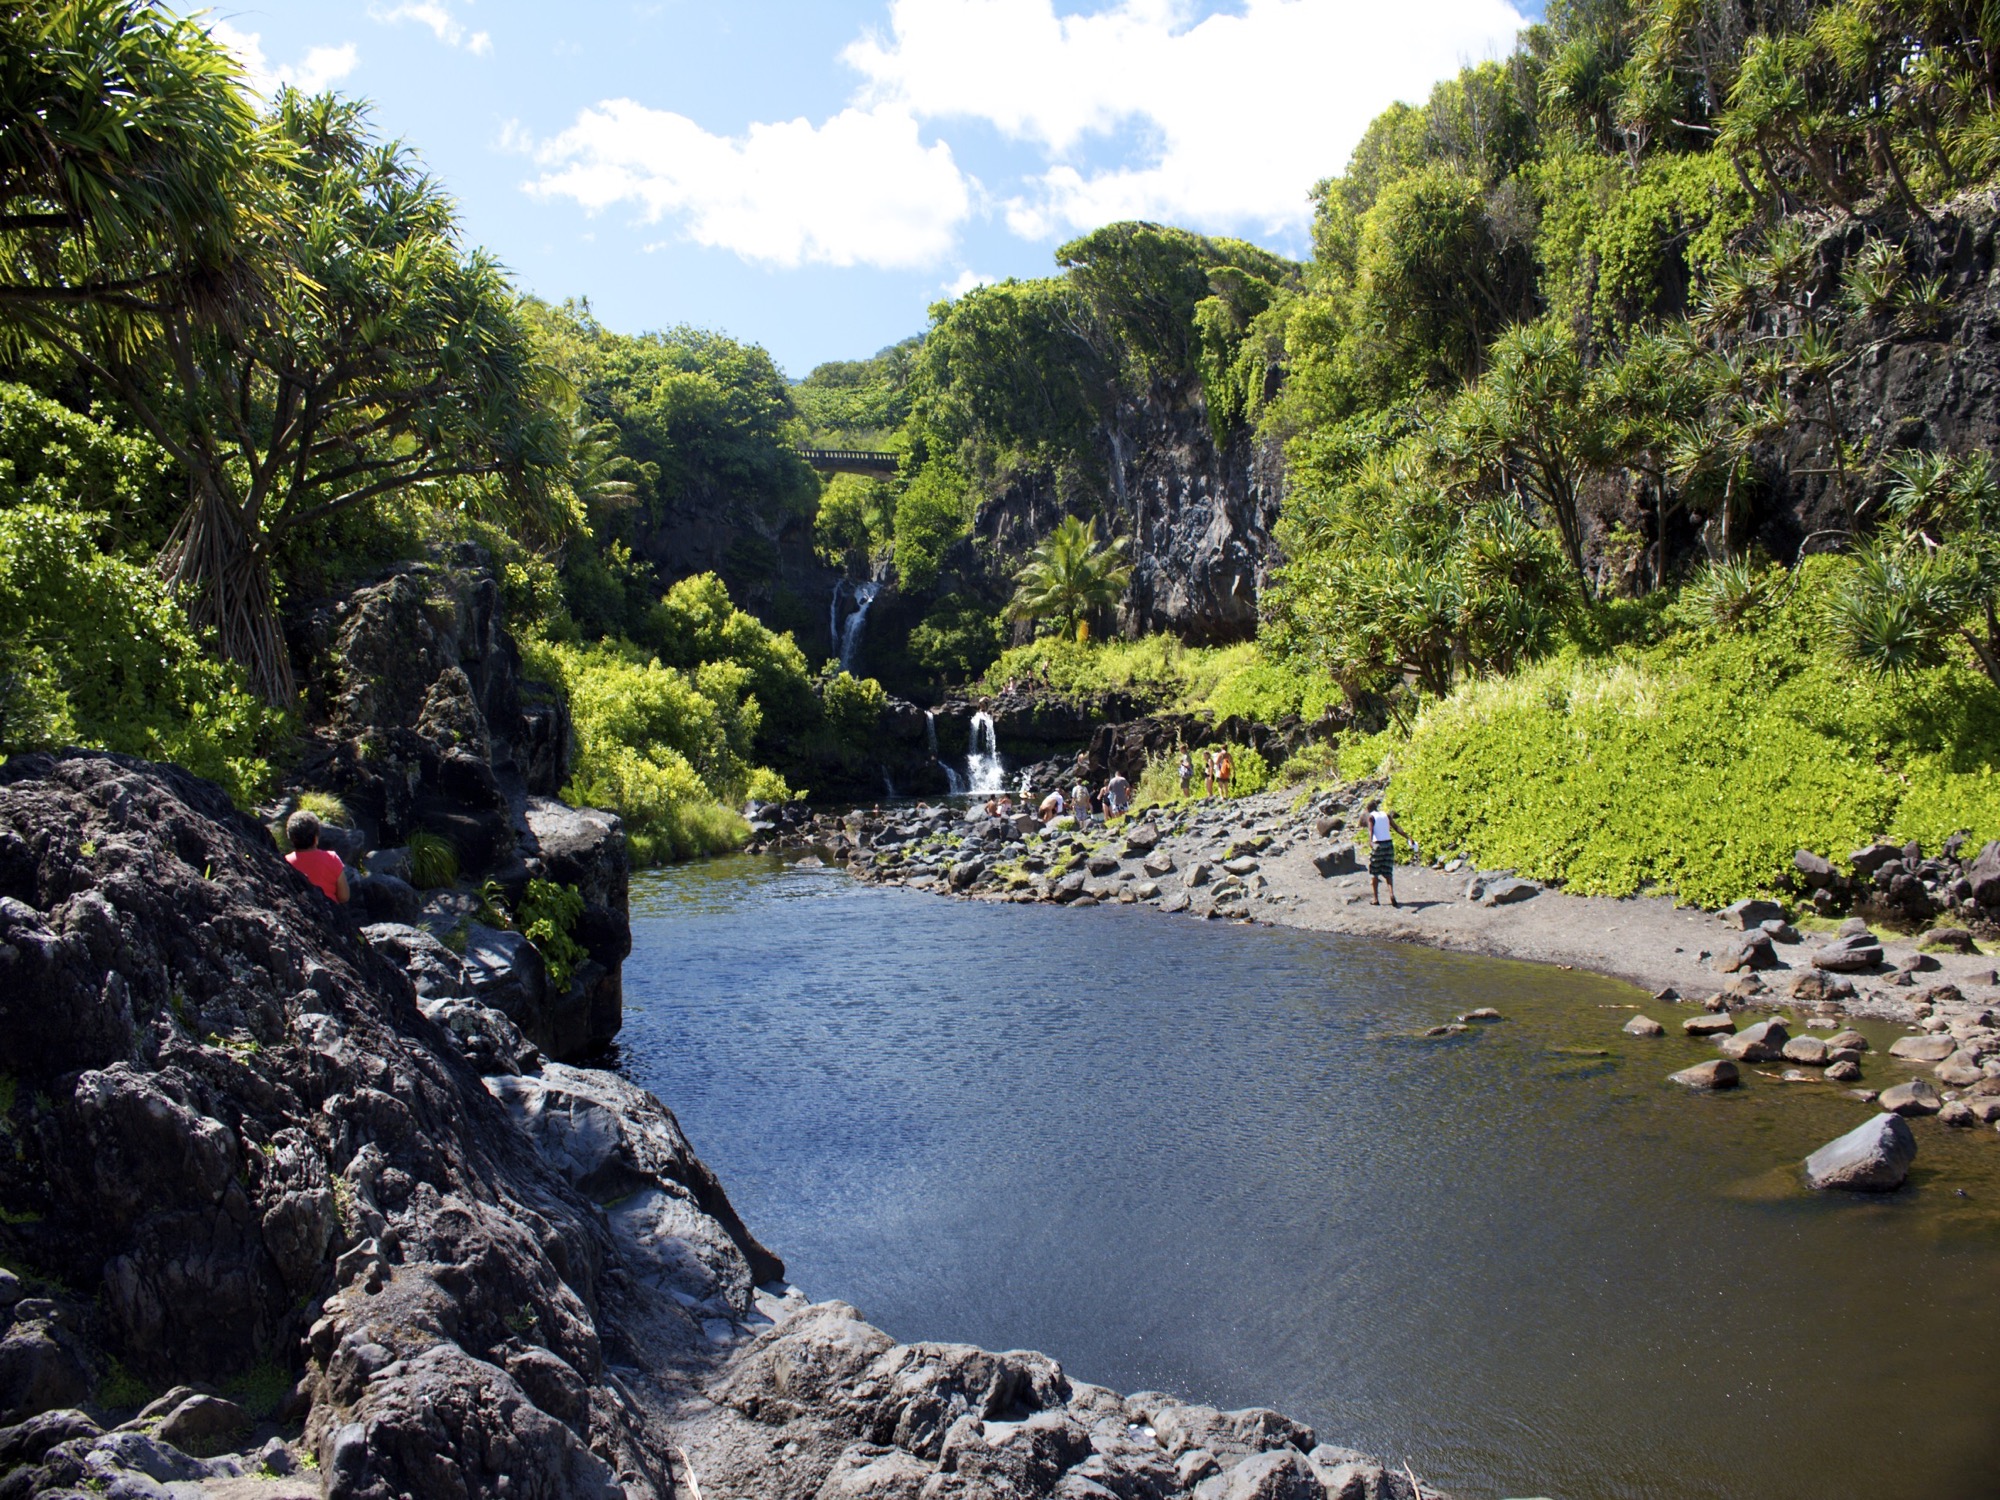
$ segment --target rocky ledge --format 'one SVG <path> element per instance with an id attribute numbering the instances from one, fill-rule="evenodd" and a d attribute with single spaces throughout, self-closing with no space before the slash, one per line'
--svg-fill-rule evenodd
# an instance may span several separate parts
<path id="1" fill-rule="evenodd" d="M 217 789 L 172 768 L 79 752 L 15 758 L 0 769 L 0 1136 L 0 1499 L 223 1495 L 389 1497 L 883 1497 L 1008 1496 L 1415 1499 L 1413 1483 L 1271 1411 L 1221 1412 L 1153 1392 L 1126 1397 L 1070 1379 L 1046 1355 L 894 1341 L 842 1303 L 809 1304 L 745 1227 L 662 1103 L 612 1073 L 548 1061 L 507 1016 L 472 994 L 426 1004 L 409 972 L 283 865 L 263 825 L 236 813 Z"/>

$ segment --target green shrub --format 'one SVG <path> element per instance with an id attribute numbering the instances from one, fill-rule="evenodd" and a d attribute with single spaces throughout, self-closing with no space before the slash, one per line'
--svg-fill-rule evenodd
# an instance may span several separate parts
<path id="1" fill-rule="evenodd" d="M 457 849 L 449 839 L 422 829 L 412 831 L 407 841 L 410 863 L 412 884 L 421 890 L 451 887 L 457 881 L 460 870 L 460 861 Z"/>
<path id="2" fill-rule="evenodd" d="M 1568 653 L 1507 678 L 1472 683 L 1424 711 L 1406 740 L 1388 734 L 1342 747 L 1341 768 L 1350 777 L 1394 764 L 1397 813 L 1427 847 L 1562 883 L 1581 893 L 1622 895 L 1654 887 L 1711 907 L 1778 885 L 1800 847 L 1837 857 L 1880 836 L 1936 848 L 1954 831 L 1999 838 L 2000 691 L 1962 662 L 1884 680 L 1847 666 L 1824 636 L 1823 601 L 1851 562 L 1820 557 L 1802 567 L 1788 596 L 1770 603 L 1766 619 L 1727 630 L 1684 628 L 1657 646 L 1594 659 Z M 1688 600 L 1689 614 L 1706 613 L 1705 599 Z"/>
<path id="3" fill-rule="evenodd" d="M 544 959 L 552 989 L 559 994 L 566 992 L 577 967 L 588 958 L 587 950 L 572 936 L 584 909 L 584 899 L 576 886 L 532 877 L 513 913 L 517 929 L 530 940 Z"/>
<path id="4" fill-rule="evenodd" d="M 96 533 L 103 519 L 31 503 L 0 509 L 0 752 L 72 745 L 107 749 L 175 763 L 221 783 L 241 806 L 255 800 L 269 780 L 268 754 L 283 732 L 285 719 L 246 691 L 240 672 L 210 656 L 155 571 L 101 551 Z"/>
<path id="5" fill-rule="evenodd" d="M 321 791 L 308 790 L 297 793 L 295 800 L 295 810 L 311 813 L 322 825 L 345 829 L 353 827 L 352 817 L 346 805 L 337 795 Z"/>

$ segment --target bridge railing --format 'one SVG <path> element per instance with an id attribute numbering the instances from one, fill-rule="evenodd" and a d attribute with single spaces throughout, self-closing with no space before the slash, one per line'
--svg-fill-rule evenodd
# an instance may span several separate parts
<path id="1" fill-rule="evenodd" d="M 825 470 L 867 473 L 893 474 L 898 470 L 900 454 L 884 451 L 799 448 L 798 453 L 810 466 Z"/>

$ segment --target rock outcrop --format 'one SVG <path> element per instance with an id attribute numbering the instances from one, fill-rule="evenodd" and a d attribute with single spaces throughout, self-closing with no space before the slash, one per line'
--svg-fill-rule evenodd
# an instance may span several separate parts
<path id="1" fill-rule="evenodd" d="M 114 755 L 20 756 L 0 769 L 0 1135 L 0 1497 L 158 1496 L 256 1474 L 271 1500 L 389 1500 L 393 1497 L 771 1497 L 1116 1496 L 1140 1500 L 1247 1494 L 1413 1498 L 1403 1479 L 1271 1411 L 1218 1412 L 1155 1393 L 1124 1397 L 1070 1380 L 1046 1355 L 896 1342 L 840 1303 L 809 1305 L 743 1224 L 662 1103 L 610 1073 L 546 1062 L 509 1018 L 474 995 L 434 994 L 449 948 L 363 933 L 281 861 L 265 828 L 188 774 Z M 247 1394 L 274 1373 L 288 1392 L 258 1407 Z"/>

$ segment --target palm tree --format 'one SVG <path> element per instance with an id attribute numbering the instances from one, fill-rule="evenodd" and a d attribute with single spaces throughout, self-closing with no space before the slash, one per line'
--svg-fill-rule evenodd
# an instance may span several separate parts
<path id="1" fill-rule="evenodd" d="M 1065 635 L 1081 636 L 1090 615 L 1117 605 L 1130 581 L 1133 569 L 1127 558 L 1130 540 L 1119 537 L 1103 548 L 1097 545 L 1094 527 L 1073 516 L 1065 518 L 1034 550 L 1017 576 L 1017 591 L 1007 610 L 1010 619 L 1061 620 Z"/>

